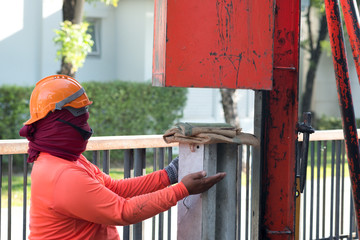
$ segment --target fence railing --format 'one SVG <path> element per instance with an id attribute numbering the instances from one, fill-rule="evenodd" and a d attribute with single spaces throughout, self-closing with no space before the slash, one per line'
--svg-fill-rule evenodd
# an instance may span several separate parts
<path id="1" fill-rule="evenodd" d="M 1 177 L 0 184 L 0 192 L 2 196 L 0 199 L 0 206 L 4 198 L 8 205 L 4 208 L 0 208 L 0 235 L 1 239 L 26 239 L 29 233 L 28 210 L 28 188 L 32 163 L 31 165 L 26 162 L 27 156 L 28 140 L 0 140 L 0 173 Z M 125 136 L 103 137 L 93 137 L 89 139 L 86 152 L 93 152 L 89 160 L 102 168 L 105 173 L 111 174 L 114 160 L 111 153 L 113 150 L 120 151 L 121 159 L 120 165 L 123 170 L 124 178 L 143 175 L 146 171 L 154 171 L 164 168 L 173 158 L 177 150 L 178 144 L 166 144 L 161 135 L 148 135 L 144 136 Z M 238 147 L 237 170 L 237 200 L 238 204 L 237 211 L 237 233 L 238 239 L 248 239 L 250 236 L 250 196 L 251 182 L 250 177 L 251 155 L 250 146 L 243 146 Z M 141 239 L 176 239 L 177 223 L 176 218 L 177 212 L 171 209 L 169 211 L 160 214 L 146 221 L 130 226 L 118 227 L 121 238 L 125 240 L 132 239 L 136 240 Z M 14 207 L 12 201 L 13 197 L 12 190 L 14 186 L 12 179 L 19 174 L 18 172 L 22 172 L 23 199 L 20 214 L 18 207 Z M 20 157 L 23 162 L 23 169 L 18 169 L 16 174 L 13 173 L 14 159 Z M 2 190 L 5 183 L 2 182 L 3 176 L 7 176 L 7 194 L 3 194 Z"/>
<path id="2" fill-rule="evenodd" d="M 299 233 L 301 239 L 358 239 L 355 215 L 348 167 L 343 134 L 343 130 L 329 130 L 325 131 L 318 131 L 310 135 L 310 141 L 308 162 L 307 177 L 305 189 L 301 195 L 300 220 Z"/>
<path id="3" fill-rule="evenodd" d="M 345 151 L 342 130 L 332 130 L 328 131 L 318 131 L 310 136 L 309 160 L 307 179 L 305 189 L 301 196 L 300 226 L 300 239 L 358 239 L 357 235 L 352 198 Z M 26 239 L 28 234 L 28 189 L 31 167 L 26 161 L 27 140 L 0 140 L 0 191 L 1 195 L 0 204 L 7 200 L 7 206 L 0 209 L 0 239 Z M 172 159 L 176 152 L 177 144 L 166 144 L 163 140 L 161 135 L 141 136 L 91 137 L 87 147 L 87 152 L 93 152 L 89 160 L 102 168 L 105 173 L 111 173 L 114 159 L 110 157 L 113 150 L 121 151 L 121 166 L 125 178 L 142 175 L 146 171 L 155 171 L 162 168 Z M 252 155 L 250 146 L 239 146 L 237 162 L 237 227 L 237 239 L 251 239 L 251 193 Z M 142 223 L 119 228 L 122 239 L 176 239 L 176 211 L 170 210 Z M 22 176 L 23 197 L 21 211 L 13 206 L 13 198 L 12 189 L 14 185 L 12 181 L 15 175 L 18 176 L 19 168 L 14 175 L 14 158 L 20 157 L 24 163 L 21 170 Z M 4 189 L 5 182 L 6 176 L 8 188 Z"/>

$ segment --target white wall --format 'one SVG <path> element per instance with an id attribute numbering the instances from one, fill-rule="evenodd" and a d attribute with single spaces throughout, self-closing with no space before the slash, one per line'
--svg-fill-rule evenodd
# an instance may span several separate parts
<path id="1" fill-rule="evenodd" d="M 98 19 L 100 22 L 100 56 L 93 56 L 89 55 L 86 60 L 84 65 L 77 73 L 76 77 L 84 81 L 92 81 L 94 80 L 99 81 L 114 80 L 119 79 L 117 75 L 117 50 L 122 47 L 117 40 L 117 36 L 120 32 L 119 28 L 116 23 L 116 8 L 110 6 L 106 6 L 100 2 L 95 5 L 90 5 L 86 4 L 84 11 L 85 13 L 85 17 Z"/>
<path id="2" fill-rule="evenodd" d="M 23 85 L 32 85 L 42 78 L 49 75 L 55 74 L 60 68 L 60 61 L 56 60 L 56 52 L 57 48 L 53 41 L 55 35 L 54 30 L 59 28 L 59 24 L 62 20 L 62 15 L 61 10 L 62 4 L 62 0 L 34 0 L 30 1 L 20 0 L 4 1 L 0 2 L 0 10 L 1 22 L 0 29 L 5 29 L 5 26 L 12 26 L 14 20 L 17 31 L 12 33 L 3 33 L 0 40 L 0 62 L 1 70 L 0 83 L 16 84 Z M 89 56 L 86 61 L 83 68 L 80 69 L 76 76 L 79 81 L 102 80 L 106 79 L 111 80 L 116 79 L 116 53 L 114 50 L 117 46 L 116 40 L 115 10 L 111 7 L 107 7 L 102 4 L 98 4 L 95 6 L 86 5 L 85 12 L 85 16 L 90 17 L 95 17 L 101 19 L 101 56 Z"/>
<path id="3" fill-rule="evenodd" d="M 312 108 L 316 113 L 318 118 L 324 115 L 327 116 L 341 117 L 338 97 L 336 85 L 335 74 L 333 63 L 332 56 L 328 56 L 326 52 L 324 52 L 321 57 L 319 67 L 316 74 L 316 78 L 314 86 L 314 92 L 312 104 Z M 352 54 L 351 49 L 349 46 L 348 40 L 345 40 L 347 52 L 348 65 L 354 109 L 356 118 L 360 118 L 360 87 L 358 77 L 356 71 Z"/>
<path id="4" fill-rule="evenodd" d="M 117 35 L 117 43 L 120 47 L 116 50 L 117 57 L 118 59 L 116 67 L 117 73 L 117 77 L 122 80 L 131 81 L 138 81 L 151 80 L 152 44 L 153 46 L 153 18 L 154 4 L 153 0 L 132 1 L 127 0 L 119 1 L 119 4 L 116 10 L 116 24 L 119 31 Z"/>
<path id="5" fill-rule="evenodd" d="M 0 60 L 0 83 L 27 84 L 34 84 L 41 72 L 41 64 L 38 62 L 41 61 L 40 50 L 39 48 L 42 40 L 42 5 L 41 0 L 28 1 L 22 0 L 16 0 L 12 1 L 0 1 L 0 30 L 1 28 L 0 51 L 1 55 Z M 10 30 L 14 27 L 13 31 Z"/>

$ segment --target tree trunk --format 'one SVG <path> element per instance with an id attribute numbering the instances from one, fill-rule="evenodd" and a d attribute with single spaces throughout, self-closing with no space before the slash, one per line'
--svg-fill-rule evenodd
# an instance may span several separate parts
<path id="1" fill-rule="evenodd" d="M 320 43 L 326 38 L 327 32 L 327 23 L 325 14 L 321 17 L 318 35 L 317 46 L 316 44 L 315 48 L 310 47 L 310 65 L 306 75 L 306 81 L 305 90 L 302 96 L 302 103 L 300 113 L 304 112 L 308 112 L 311 111 L 311 105 L 313 94 L 314 83 L 319 62 L 322 51 L 321 45 Z M 310 24 L 309 21 L 308 24 Z M 309 38 L 311 37 L 310 35 Z"/>
<path id="2" fill-rule="evenodd" d="M 85 0 L 63 0 L 63 5 L 62 9 L 63 17 L 63 21 L 67 21 L 66 20 L 70 21 L 74 24 L 80 24 L 82 21 L 83 15 L 83 11 Z M 72 69 L 72 64 L 64 62 L 64 57 L 61 62 L 61 68 L 58 74 L 62 74 L 67 75 L 73 77 L 75 77 L 75 73 Z"/>
<path id="3" fill-rule="evenodd" d="M 240 122 L 238 117 L 237 108 L 236 89 L 220 89 L 221 96 L 222 98 L 221 102 L 223 107 L 224 115 L 226 123 L 231 124 L 231 125 L 239 128 L 240 126 Z"/>

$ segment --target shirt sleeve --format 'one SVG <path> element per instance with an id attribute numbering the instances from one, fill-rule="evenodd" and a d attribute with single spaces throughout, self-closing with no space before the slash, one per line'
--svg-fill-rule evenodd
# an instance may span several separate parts
<path id="1" fill-rule="evenodd" d="M 170 182 L 167 174 L 165 170 L 159 170 L 152 173 L 142 176 L 137 177 L 118 180 L 114 180 L 109 176 L 103 173 L 103 178 L 105 186 L 120 196 L 127 198 L 153 192 L 164 188 L 170 185 Z"/>
<path id="2" fill-rule="evenodd" d="M 108 175 L 104 173 L 95 165 L 86 160 L 82 163 L 89 166 L 86 167 L 92 169 L 98 179 L 100 178 L 106 187 L 115 193 L 122 197 L 127 198 L 153 192 L 164 188 L 170 185 L 170 181 L 167 173 L 164 169 L 156 171 L 152 173 L 142 176 L 131 178 L 116 180 L 118 179 L 113 179 Z"/>
<path id="3" fill-rule="evenodd" d="M 176 204 L 176 202 L 189 195 L 184 183 L 180 183 L 167 188 L 150 193 L 141 195 L 131 198 L 125 198 L 120 196 L 100 183 L 97 179 L 92 178 L 87 172 L 79 168 L 72 168 L 63 170 L 57 179 L 56 188 L 54 192 L 54 199 L 55 203 L 53 207 L 55 211 L 70 217 L 78 218 L 95 223 L 111 225 L 128 225 L 142 221 L 159 213 L 167 210 Z"/>

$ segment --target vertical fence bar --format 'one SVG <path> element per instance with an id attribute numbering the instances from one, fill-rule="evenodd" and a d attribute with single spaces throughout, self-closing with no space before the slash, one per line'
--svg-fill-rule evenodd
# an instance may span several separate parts
<path id="1" fill-rule="evenodd" d="M 2 214 L 1 208 L 2 202 L 2 197 L 1 199 L 2 193 L 2 183 L 3 171 L 2 167 L 3 163 L 2 165 L 3 161 L 3 157 L 4 156 L 0 155 L 0 239 L 1 237 L 1 232 L 2 220 L 1 222 Z"/>
<path id="2" fill-rule="evenodd" d="M 309 143 L 311 144 L 311 182 L 310 199 L 310 225 L 309 238 L 312 239 L 313 235 L 313 224 L 314 206 L 314 159 L 315 153 L 314 146 L 314 142 Z"/>
<path id="3" fill-rule="evenodd" d="M 12 182 L 13 164 L 13 155 L 9 155 L 8 158 L 8 240 L 10 240 L 12 239 L 11 235 L 12 219 Z"/>
<path id="4" fill-rule="evenodd" d="M 306 201 L 307 203 L 307 191 L 306 184 L 303 191 L 303 234 L 302 232 L 303 236 L 303 240 L 304 240 L 308 239 L 306 237 L 306 225 L 307 227 L 306 220 L 307 206 Z"/>
<path id="5" fill-rule="evenodd" d="M 354 211 L 354 207 L 353 200 L 352 191 L 350 194 L 350 212 L 349 227 L 349 240 L 352 240 L 353 238 L 353 225 Z"/>
<path id="6" fill-rule="evenodd" d="M 323 150 L 324 148 L 323 159 L 323 199 L 322 216 L 322 238 L 325 238 L 325 226 L 326 208 L 326 177 L 327 159 L 327 141 L 324 141 L 324 145 Z"/>
<path id="7" fill-rule="evenodd" d="M 157 169 L 157 150 L 155 147 L 153 150 L 154 153 L 153 158 L 153 171 L 154 173 Z M 152 217 L 152 240 L 155 240 L 156 224 L 156 216 Z"/>
<path id="8" fill-rule="evenodd" d="M 131 169 L 131 162 L 133 159 L 133 150 L 131 149 L 127 149 L 125 150 L 124 151 L 124 178 L 130 178 L 131 174 L 130 175 Z M 129 240 L 130 238 L 130 227 L 128 226 L 124 226 L 123 229 L 123 239 L 125 240 Z"/>
<path id="9" fill-rule="evenodd" d="M 250 186 L 250 165 L 250 149 L 248 145 L 246 147 L 246 213 L 245 218 L 246 222 L 245 229 L 246 229 L 245 234 L 245 239 L 248 239 L 249 219 L 249 210 L 250 208 L 249 204 L 250 196 L 249 192 Z"/>
<path id="10" fill-rule="evenodd" d="M 24 164 L 23 181 L 23 240 L 27 239 L 26 238 L 27 222 L 27 181 L 28 169 L 27 156 L 25 153 L 24 157 L 24 161 L 23 159 Z"/>
<path id="11" fill-rule="evenodd" d="M 336 190 L 335 209 L 335 238 L 338 239 L 339 239 L 340 233 L 339 234 L 339 230 L 340 206 L 340 167 L 341 149 L 341 141 L 337 141 L 336 144 L 336 152 L 337 150 L 336 159 Z"/>
<path id="12" fill-rule="evenodd" d="M 239 145 L 238 148 L 237 167 L 237 200 L 238 198 L 237 205 L 237 235 L 236 239 L 239 240 L 241 239 L 241 232 L 242 234 L 241 227 L 241 222 L 242 210 L 241 212 L 242 202 L 241 196 L 242 190 L 242 159 L 243 149 L 243 145 Z"/>
<path id="13" fill-rule="evenodd" d="M 110 150 L 104 150 L 103 153 L 104 153 L 103 156 L 103 172 L 107 174 L 109 174 L 110 166 Z"/>
<path id="14" fill-rule="evenodd" d="M 296 199 L 296 208 L 295 233 L 295 239 L 298 240 L 300 239 L 300 216 L 301 204 L 302 196 L 301 198 L 300 179 L 300 152 L 301 146 L 299 141 L 296 141 L 296 155 L 295 153 L 296 159 L 295 171 L 296 175 Z"/>
<path id="15" fill-rule="evenodd" d="M 345 148 L 344 141 L 341 141 L 341 178 L 341 215 L 341 225 L 340 234 L 343 234 L 344 232 L 344 197 L 345 189 L 344 191 L 345 186 L 345 182 L 344 184 L 345 178 Z"/>
<path id="16" fill-rule="evenodd" d="M 146 151 L 146 149 L 135 149 L 134 152 L 134 177 L 140 176 L 143 175 L 143 171 L 144 165 L 143 165 L 145 157 Z M 142 222 L 138 223 L 133 225 L 133 234 L 134 240 L 138 240 L 142 239 Z"/>
<path id="17" fill-rule="evenodd" d="M 168 212 L 168 232 L 167 230 L 168 236 L 168 240 L 171 240 L 171 209 L 170 209 L 166 212 Z M 171 163 L 173 157 L 172 154 L 173 156 L 172 152 L 172 148 L 170 147 L 166 149 L 168 149 L 168 164 L 170 164 L 170 161 Z"/>
<path id="18" fill-rule="evenodd" d="M 320 229 L 319 231 L 320 213 L 320 175 L 321 157 L 321 141 L 318 141 L 317 144 L 317 195 L 316 200 L 317 204 L 316 211 L 316 239 L 319 239 L 319 235 Z"/>
<path id="19" fill-rule="evenodd" d="M 163 213 L 159 213 L 159 232 L 158 230 L 159 234 L 158 239 L 161 240 L 163 240 L 164 226 L 164 215 Z M 164 167 L 164 163 L 165 155 L 164 148 L 159 148 L 158 160 L 159 164 L 159 169 L 163 169 Z"/>
<path id="20" fill-rule="evenodd" d="M 93 158 L 92 163 L 97 166 L 98 166 L 98 164 L 100 157 L 100 151 L 93 151 Z"/>
<path id="21" fill-rule="evenodd" d="M 331 193 L 330 210 L 330 239 L 333 239 L 333 208 L 334 202 L 333 198 L 334 194 L 334 169 L 335 155 L 335 151 L 336 145 L 334 139 L 332 142 L 332 147 L 331 164 Z"/>

